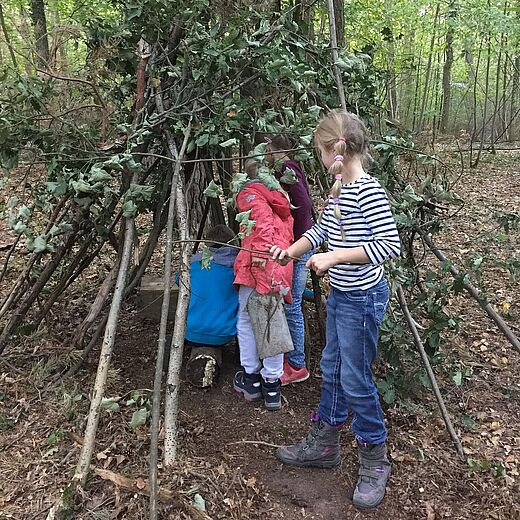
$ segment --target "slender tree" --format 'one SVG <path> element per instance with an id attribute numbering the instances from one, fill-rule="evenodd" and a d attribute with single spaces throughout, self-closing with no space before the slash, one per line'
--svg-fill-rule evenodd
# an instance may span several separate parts
<path id="1" fill-rule="evenodd" d="M 14 68 L 17 69 L 18 67 L 16 57 L 10 38 L 5 21 L 2 4 L 0 1 L 0 24 L 4 38 L 6 42 L 11 58 Z"/>
<path id="2" fill-rule="evenodd" d="M 37 62 L 39 67 L 45 69 L 50 66 L 50 57 L 48 35 L 44 0 L 31 0 L 31 17 L 34 30 Z"/>
<path id="3" fill-rule="evenodd" d="M 442 75 L 442 111 L 440 121 L 440 128 L 441 132 L 446 132 L 448 127 L 451 103 L 451 73 L 454 59 L 453 48 L 453 43 L 455 31 L 455 24 L 457 16 L 457 5 L 456 0 L 450 0 L 447 22 L 448 25 L 445 40 L 445 57 Z"/>
<path id="4" fill-rule="evenodd" d="M 434 49 L 436 38 L 436 34 L 439 16 L 440 8 L 440 1 L 436 5 L 433 27 L 433 32 L 431 37 L 426 70 L 424 84 L 424 89 L 421 104 L 420 115 L 419 113 L 417 128 L 419 131 L 423 129 L 424 119 L 425 114 L 427 105 L 428 97 L 428 92 L 430 84 L 430 80 L 432 72 L 432 65 L 434 53 Z"/>

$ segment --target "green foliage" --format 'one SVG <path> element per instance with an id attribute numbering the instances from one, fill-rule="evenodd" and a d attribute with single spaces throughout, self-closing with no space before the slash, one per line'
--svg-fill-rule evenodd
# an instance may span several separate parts
<path id="1" fill-rule="evenodd" d="M 253 147 L 261 133 L 289 132 L 299 147 L 293 158 L 303 161 L 311 177 L 321 173 L 310 147 L 316 122 L 338 102 L 330 61 L 330 46 L 327 35 L 305 33 L 293 19 L 295 9 L 284 9 L 281 15 L 271 19 L 261 5 L 237 4 L 231 12 L 206 0 L 187 1 L 141 0 L 115 4 L 98 0 L 77 6 L 76 17 L 82 25 L 83 57 L 89 64 L 88 83 L 66 82 L 47 77 L 13 74 L 3 75 L 0 96 L 0 167 L 10 170 L 21 160 L 45 162 L 48 174 L 43 183 L 31 187 L 31 201 L 12 199 L 5 210 L 11 228 L 23 237 L 27 250 L 51 255 L 74 229 L 91 233 L 92 248 L 104 241 L 119 207 L 127 218 L 153 211 L 164 186 L 165 173 L 172 163 L 163 161 L 150 173 L 146 150 L 158 157 L 171 154 L 164 149 L 164 130 L 168 130 L 179 144 L 191 119 L 193 130 L 186 149 L 191 158 L 207 157 L 222 158 L 250 155 L 264 161 L 266 142 Z M 386 133 L 374 141 L 376 157 L 371 169 L 388 191 L 404 244 L 404 257 L 388 268 L 392 285 L 402 284 L 409 293 L 411 310 L 424 328 L 420 331 L 433 364 L 443 360 L 442 338 L 447 330 L 456 330 L 459 318 L 446 313 L 448 298 L 460 291 L 467 272 L 453 282 L 445 266 L 421 270 L 419 280 L 417 263 L 411 256 L 417 229 L 434 234 L 440 230 L 448 208 L 459 209 L 462 202 L 453 192 L 437 159 L 415 149 L 412 132 L 395 121 L 385 121 Z M 386 93 L 389 51 L 397 43 L 388 27 L 388 5 L 360 0 L 347 4 L 347 25 L 354 24 L 348 47 L 342 49 L 337 63 L 346 86 L 347 105 L 372 128 L 381 117 L 382 92 Z M 390 368 L 379 386 L 386 403 L 405 402 L 429 383 L 419 366 L 417 352 L 398 312 L 390 314 L 381 327 L 381 344 L 385 364 Z M 145 109 L 136 114 L 133 108 L 136 88 L 137 46 L 142 37 L 152 45 L 152 55 L 146 68 L 149 78 Z M 231 179 L 212 180 L 203 193 L 209 198 L 233 197 L 249 182 L 246 174 L 240 171 Z M 392 31 L 414 32 L 419 8 L 411 2 L 397 2 L 405 16 L 396 17 Z M 135 395 L 126 406 L 136 406 L 130 426 L 145 424 L 151 407 L 145 396 Z M 70 211 L 47 231 L 41 224 L 63 201 L 70 201 Z M 240 238 L 250 233 L 255 222 L 247 211 L 235 217 L 241 228 Z M 270 190 L 281 188 L 269 168 L 260 168 L 259 178 Z M 513 214 L 496 215 L 506 234 L 518 226 L 518 218 Z M 396 54 L 396 61 L 406 71 L 423 65 L 414 58 Z M 477 276 L 484 261 L 474 256 L 467 269 Z M 119 400 L 105 399 L 102 406 L 113 413 L 119 410 Z M 155 105 L 155 94 L 162 92 L 166 112 L 160 115 Z M 296 182 L 295 172 L 287 169 L 281 181 L 287 184 Z M 208 268 L 212 257 L 209 248 L 203 248 L 202 265 Z M 507 263 L 513 277 L 519 273 L 518 259 Z M 178 42 L 172 42 L 176 22 L 183 29 Z M 454 383 L 463 383 L 465 375 L 455 372 Z M 430 31 L 421 19 L 420 32 Z M 95 107 L 86 112 L 77 108 L 83 105 Z M 424 7 L 431 22 L 431 9 Z M 354 22 L 362 15 L 363 23 Z"/>
<path id="2" fill-rule="evenodd" d="M 204 246 L 202 253 L 201 262 L 202 269 L 209 270 L 211 266 L 211 262 L 213 261 L 213 255 L 209 247 L 208 246 Z"/>
<path id="3" fill-rule="evenodd" d="M 152 406 L 151 402 L 148 397 L 139 391 L 133 391 L 129 400 L 125 401 L 127 406 L 135 406 L 137 409 L 133 412 L 131 420 L 129 426 L 134 429 L 140 426 L 145 425 L 148 419 L 151 415 L 151 410 Z"/>
<path id="4" fill-rule="evenodd" d="M 514 230 L 520 230 L 520 213 L 500 212 L 500 211 L 495 213 L 495 218 L 499 224 L 501 228 L 503 228 L 506 233 L 509 233 Z"/>
<path id="5" fill-rule="evenodd" d="M 242 238 L 251 234 L 252 230 L 256 223 L 256 220 L 250 220 L 249 218 L 252 210 L 248 210 L 237 214 L 235 218 L 236 222 L 238 222 L 240 229 L 239 237 Z"/>
<path id="6" fill-rule="evenodd" d="M 146 408 L 141 408 L 133 412 L 132 418 L 129 424 L 131 428 L 136 428 L 136 427 L 144 425 L 150 415 L 150 411 Z"/>
<path id="7" fill-rule="evenodd" d="M 115 412 L 119 411 L 120 407 L 118 401 L 113 398 L 103 398 L 101 402 L 101 408 L 107 410 L 111 412 Z"/>
<path id="8" fill-rule="evenodd" d="M 290 168 L 286 168 L 284 172 L 284 173 L 280 179 L 280 182 L 286 184 L 290 184 L 288 185 L 294 184 L 298 182 L 295 171 L 294 170 Z"/>
<path id="9" fill-rule="evenodd" d="M 223 193 L 222 187 L 216 184 L 214 180 L 211 180 L 207 187 L 204 191 L 204 195 L 211 198 L 219 198 Z"/>

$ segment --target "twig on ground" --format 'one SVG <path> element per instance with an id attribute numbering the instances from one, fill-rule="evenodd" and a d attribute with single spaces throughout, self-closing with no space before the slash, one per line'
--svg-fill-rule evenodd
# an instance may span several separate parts
<path id="1" fill-rule="evenodd" d="M 227 443 L 227 445 L 244 444 L 262 445 L 265 446 L 275 448 L 280 448 L 281 446 L 282 445 L 278 445 L 264 441 L 243 440 L 239 441 L 235 441 Z"/>
<path id="2" fill-rule="evenodd" d="M 478 302 L 481 307 L 496 324 L 497 326 L 506 337 L 514 348 L 516 350 L 520 353 L 520 340 L 506 323 L 499 315 L 495 309 L 486 301 L 483 298 L 479 290 L 464 278 L 460 281 L 462 285 L 473 298 Z M 419 232 L 424 241 L 436 257 L 442 262 L 449 262 L 449 260 L 434 243 L 429 235 L 421 229 Z M 461 273 L 450 263 L 449 270 L 452 275 L 456 278 L 460 277 Z"/>

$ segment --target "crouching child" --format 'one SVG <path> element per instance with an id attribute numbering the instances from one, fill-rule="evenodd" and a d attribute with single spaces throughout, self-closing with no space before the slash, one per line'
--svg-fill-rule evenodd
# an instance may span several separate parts
<path id="1" fill-rule="evenodd" d="M 195 387 L 210 387 L 218 377 L 222 361 L 222 353 L 224 346 L 233 340 L 237 335 L 238 293 L 234 286 L 234 272 L 233 268 L 238 251 L 237 249 L 223 244 L 232 244 L 235 239 L 235 233 L 226 225 L 217 225 L 208 231 L 206 238 L 211 256 L 208 262 L 203 258 L 203 253 L 197 253 L 192 257 L 190 269 L 191 293 L 188 311 L 186 334 L 186 344 L 191 347 L 191 354 L 186 367 L 187 378 Z"/>

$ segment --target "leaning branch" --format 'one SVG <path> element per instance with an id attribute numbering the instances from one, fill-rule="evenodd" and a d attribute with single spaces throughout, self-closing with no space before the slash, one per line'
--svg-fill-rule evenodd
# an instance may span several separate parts
<path id="1" fill-rule="evenodd" d="M 409 310 L 404 293 L 401 286 L 398 286 L 397 291 L 398 299 L 406 321 L 411 332 L 416 346 L 419 351 L 421 358 L 432 386 L 433 391 L 443 418 L 447 429 L 453 441 L 459 457 L 464 461 L 464 452 L 461 442 L 454 429 L 443 399 L 433 371 L 426 352 L 423 345 L 414 320 Z"/>
<path id="2" fill-rule="evenodd" d="M 114 344 L 119 314 L 121 308 L 134 238 L 134 218 L 126 218 L 125 232 L 122 256 L 113 298 L 111 305 L 100 354 L 100 359 L 98 367 L 84 439 L 84 443 L 74 477 L 74 481 L 85 487 L 94 447 L 102 400 L 104 394 L 108 372 Z"/>
<path id="3" fill-rule="evenodd" d="M 175 323 L 172 338 L 166 388 L 165 413 L 164 461 L 166 465 L 170 465 L 175 461 L 178 444 L 178 414 L 180 390 L 180 376 L 188 307 L 190 295 L 190 276 L 189 269 L 190 249 L 185 245 L 181 252 L 181 265 L 185 268 L 181 269 L 179 294 L 175 317 Z M 184 240 L 189 242 L 188 210 L 185 199 L 183 176 L 180 175 L 181 169 L 181 164 L 177 162 L 176 169 L 177 174 L 176 189 L 177 226 Z M 173 157 L 181 158 L 186 148 L 191 128 L 191 119 L 179 154 L 171 135 L 167 130 L 165 134 L 169 154 Z"/>
<path id="4" fill-rule="evenodd" d="M 488 315 L 496 324 L 506 337 L 514 348 L 520 353 L 520 341 L 510 328 L 491 305 L 483 298 L 479 290 L 464 278 L 463 278 L 461 282 L 463 286 L 468 292 L 479 304 Z M 423 240 L 433 253 L 441 262 L 445 262 L 449 264 L 449 272 L 456 278 L 460 278 L 461 274 L 458 269 L 457 269 L 434 243 L 430 237 L 426 232 L 419 230 L 420 233 Z"/>
<path id="5" fill-rule="evenodd" d="M 150 487 L 150 520 L 156 520 L 158 516 L 158 508 L 157 499 L 159 492 L 157 477 L 158 469 L 158 449 L 160 416 L 163 363 L 165 347 L 170 302 L 173 240 L 175 217 L 176 195 L 180 181 L 181 160 L 184 155 L 191 130 L 191 120 L 187 128 L 172 179 L 167 221 L 166 242 L 164 266 L 164 283 L 163 296 L 155 373 L 153 394 L 152 417 L 150 429 L 151 434 L 150 449 L 149 483 Z M 166 138 L 171 139 L 168 132 Z"/>

